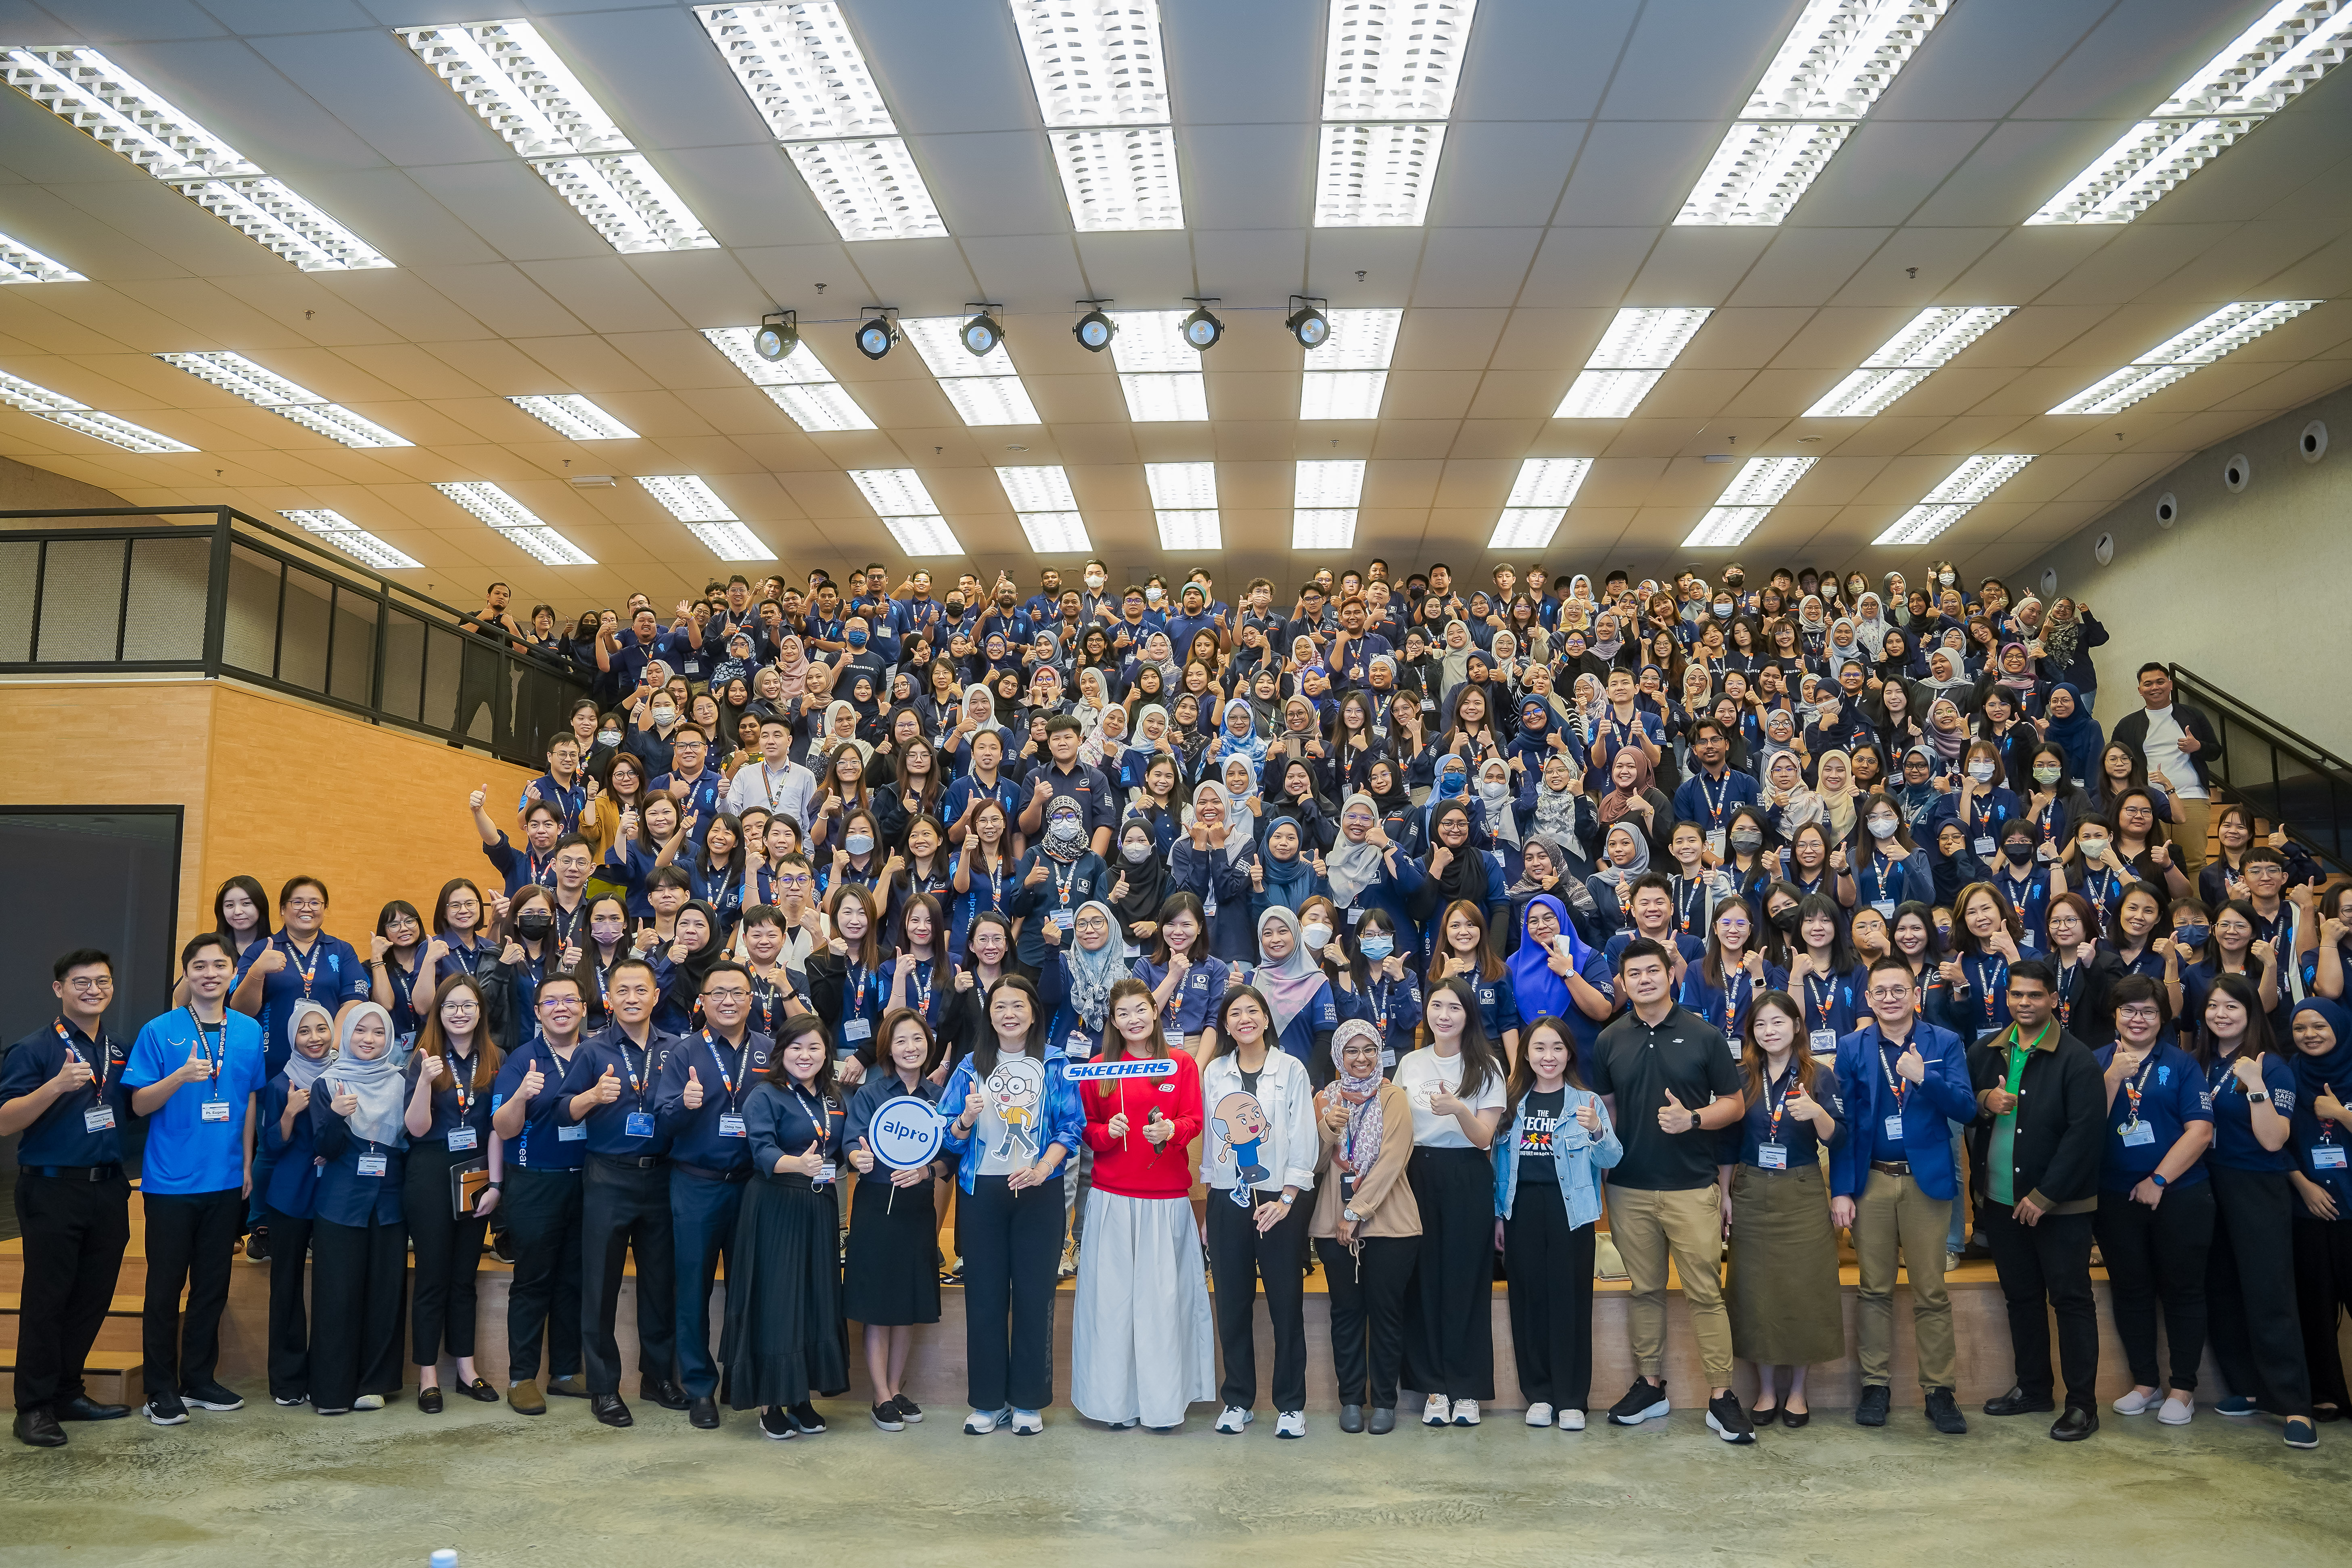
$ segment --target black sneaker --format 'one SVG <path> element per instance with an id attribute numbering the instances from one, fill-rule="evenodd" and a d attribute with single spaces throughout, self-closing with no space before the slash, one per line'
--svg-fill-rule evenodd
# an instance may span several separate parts
<path id="1" fill-rule="evenodd" d="M 898 1418 L 895 1401 L 886 1401 L 871 1405 L 871 1417 L 876 1427 L 887 1432 L 899 1432 L 904 1430 L 904 1423 Z"/>
<path id="2" fill-rule="evenodd" d="M 1612 1425 L 1636 1426 L 1649 1419 L 1666 1416 L 1670 1411 L 1664 1384 L 1637 1378 L 1625 1395 L 1609 1409 L 1608 1419 Z"/>
<path id="3" fill-rule="evenodd" d="M 798 1435 L 786 1412 L 777 1406 L 768 1406 L 761 1409 L 759 1424 L 762 1434 L 767 1438 L 780 1441 L 792 1439 Z"/>
<path id="4" fill-rule="evenodd" d="M 924 1417 L 920 1406 L 902 1393 L 892 1401 L 898 1415 L 901 1421 L 911 1424 L 919 1424 Z"/>
<path id="5" fill-rule="evenodd" d="M 248 1263 L 263 1263 L 269 1260 L 268 1226 L 260 1226 L 253 1230 L 245 1239 L 244 1255 Z"/>
<path id="6" fill-rule="evenodd" d="M 1734 1391 L 1727 1390 L 1723 1394 L 1709 1399 L 1706 1419 L 1707 1426 L 1717 1434 L 1723 1441 L 1735 1444 L 1752 1444 L 1755 1439 L 1755 1429 Z"/>
<path id="7" fill-rule="evenodd" d="M 511 1239 L 511 1231 L 502 1230 L 494 1233 L 488 1249 L 489 1253 L 497 1261 L 509 1265 L 514 1264 L 517 1260 Z"/>
<path id="8" fill-rule="evenodd" d="M 1965 1435 L 1969 1429 L 1964 1415 L 1958 1410 L 1953 1392 L 1949 1387 L 1931 1387 L 1926 1394 L 1926 1412 L 1931 1423 L 1939 1433 L 1946 1435 Z"/>
<path id="9" fill-rule="evenodd" d="M 804 1401 L 788 1408 L 787 1415 L 800 1433 L 812 1436 L 824 1433 L 828 1428 L 810 1401 Z"/>
<path id="10" fill-rule="evenodd" d="M 146 1414 L 152 1423 L 160 1426 L 170 1426 L 186 1424 L 189 1419 L 188 1411 L 178 1395 L 167 1393 L 152 1396 L 146 1406 Z"/>
<path id="11" fill-rule="evenodd" d="M 1855 1425 L 1870 1427 L 1883 1427 L 1887 1424 L 1891 1405 L 1891 1390 L 1886 1384 L 1864 1386 L 1853 1415 Z"/>
<path id="12" fill-rule="evenodd" d="M 241 1397 L 215 1381 L 183 1389 L 181 1396 L 184 1404 L 198 1409 L 215 1412 L 230 1412 L 242 1409 L 245 1404 Z"/>

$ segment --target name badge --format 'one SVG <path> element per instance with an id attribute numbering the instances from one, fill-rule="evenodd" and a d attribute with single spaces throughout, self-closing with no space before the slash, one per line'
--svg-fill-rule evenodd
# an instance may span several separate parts
<path id="1" fill-rule="evenodd" d="M 1352 929 L 1358 924 L 1361 918 L 1363 910 L 1358 907 L 1351 907 L 1345 911 L 1346 924 Z"/>
<path id="2" fill-rule="evenodd" d="M 226 1100 L 210 1100 L 204 1101 L 201 1108 L 201 1120 L 207 1122 L 227 1122 L 230 1118 L 230 1105 Z"/>
<path id="3" fill-rule="evenodd" d="M 625 1135 L 631 1138 L 649 1138 L 655 1134 L 655 1118 L 650 1112 L 641 1111 L 627 1112 L 625 1121 Z"/>
<path id="4" fill-rule="evenodd" d="M 822 1164 L 819 1173 L 814 1179 L 814 1184 L 821 1185 L 832 1184 L 837 1178 L 837 1166 L 834 1162 L 828 1161 Z"/>
<path id="5" fill-rule="evenodd" d="M 2152 1124 L 2142 1121 L 2130 1121 L 2116 1128 L 2125 1147 L 2136 1147 L 2152 1145 L 2155 1142 L 2155 1131 Z"/>
<path id="6" fill-rule="evenodd" d="M 1420 702 L 1420 710 L 1423 712 L 1431 712 L 1435 711 L 1437 704 L 1433 700 L 1424 696 Z"/>
<path id="7" fill-rule="evenodd" d="M 1380 1054 L 1381 1067 L 1384 1073 L 1394 1070 L 1397 1061 L 1397 1053 L 1391 1046 L 1382 1046 Z"/>
<path id="8" fill-rule="evenodd" d="M 1214 917 L 1218 910 L 1217 900 L 1213 887 L 1203 902 L 1203 914 L 1209 917 Z"/>
<path id="9" fill-rule="evenodd" d="M 1052 922 L 1065 933 L 1074 930 L 1075 911 L 1066 909 L 1057 909 L 1051 912 Z"/>
<path id="10" fill-rule="evenodd" d="M 841 1037 L 845 1041 L 861 1042 L 872 1037 L 872 1021 L 862 1016 L 852 1016 L 843 1020 Z"/>
<path id="11" fill-rule="evenodd" d="M 1760 1168 L 1769 1170 L 1786 1170 L 1788 1166 L 1788 1151 L 1786 1146 L 1775 1143 L 1759 1143 L 1758 1147 L 1758 1163 Z"/>
<path id="12" fill-rule="evenodd" d="M 2021 933 L 2018 943 L 2021 950 L 2032 952 L 2038 945 L 2037 934 L 2029 930 Z"/>
<path id="13" fill-rule="evenodd" d="M 557 1142 L 579 1142 L 584 1140 L 586 1133 L 585 1123 L 574 1123 L 568 1125 L 559 1125 L 557 1129 Z"/>
<path id="14" fill-rule="evenodd" d="M 1896 903 L 1894 900 L 1882 899 L 1871 900 L 1871 907 L 1881 915 L 1882 919 L 1891 923 L 1894 920 Z"/>
<path id="15" fill-rule="evenodd" d="M 478 1129 L 469 1125 L 453 1128 L 447 1135 L 446 1145 L 451 1152 L 472 1151 L 478 1147 Z"/>
<path id="16" fill-rule="evenodd" d="M 1171 1051 L 1180 1051 L 1186 1048 L 1186 1036 L 1173 1031 L 1164 1031 L 1164 1037 Z"/>
<path id="17" fill-rule="evenodd" d="M 1130 942 L 1122 944 L 1122 955 L 1131 963 L 1141 956 L 1141 947 L 1137 943 Z"/>
<path id="18" fill-rule="evenodd" d="M 718 1132 L 722 1137 L 743 1138 L 748 1136 L 744 1117 L 740 1114 L 722 1112 L 718 1119 Z"/>
<path id="19" fill-rule="evenodd" d="M 1727 844 L 1727 835 L 1726 830 L 1718 828 L 1707 831 L 1705 836 L 1705 845 L 1706 851 L 1720 859 L 1725 857 Z"/>
<path id="20" fill-rule="evenodd" d="M 1904 1128 L 1903 1118 L 1900 1112 L 1886 1115 L 1884 1124 L 1885 1136 L 1899 1142 L 1904 1136 Z"/>
<path id="21" fill-rule="evenodd" d="M 2347 1151 L 2344 1146 L 2332 1144 L 2317 1144 L 2311 1148 L 2311 1163 L 2315 1169 L 2346 1169 L 2347 1165 Z"/>
<path id="22" fill-rule="evenodd" d="M 1093 1044 L 1083 1031 L 1072 1031 L 1066 1045 L 1066 1055 L 1073 1059 L 1087 1060 L 1093 1053 Z"/>
<path id="23" fill-rule="evenodd" d="M 1980 858 L 1990 857 L 1995 852 L 1997 846 L 1996 839 L 1987 836 L 1979 836 L 1972 841 L 1972 852 Z"/>
<path id="24" fill-rule="evenodd" d="M 1815 1029 L 1809 1032 L 1808 1037 L 1809 1048 L 1811 1054 L 1818 1056 L 1834 1055 L 1836 1047 L 1836 1032 L 1830 1029 Z"/>
<path id="25" fill-rule="evenodd" d="M 356 1174 L 362 1177 L 381 1178 L 386 1175 L 388 1168 L 388 1156 L 382 1153 L 358 1155 L 355 1165 Z"/>
<path id="26" fill-rule="evenodd" d="M 112 1130 L 116 1127 L 115 1113 L 110 1104 L 102 1104 L 95 1108 L 85 1110 L 83 1116 L 86 1132 L 93 1132 Z"/>

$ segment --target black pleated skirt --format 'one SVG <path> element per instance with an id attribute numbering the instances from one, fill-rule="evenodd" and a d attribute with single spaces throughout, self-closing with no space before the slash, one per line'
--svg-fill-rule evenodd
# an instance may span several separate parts
<path id="1" fill-rule="evenodd" d="M 830 1189 L 817 1190 L 805 1176 L 755 1174 L 740 1206 L 730 1260 L 720 1358 L 726 1369 L 730 1405 L 739 1410 L 801 1404 L 814 1394 L 833 1397 L 847 1391 L 850 1380 L 837 1253 L 837 1201 Z"/>
<path id="2" fill-rule="evenodd" d="M 885 1183 L 860 1180 L 854 1189 L 847 1248 L 843 1311 L 847 1319 L 871 1326 L 902 1326 L 939 1322 L 940 1305 L 934 1183 L 928 1179 L 917 1186 L 894 1189 Z"/>

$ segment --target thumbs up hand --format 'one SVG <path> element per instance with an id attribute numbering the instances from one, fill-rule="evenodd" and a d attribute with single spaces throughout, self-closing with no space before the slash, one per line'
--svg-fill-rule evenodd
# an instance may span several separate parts
<path id="1" fill-rule="evenodd" d="M 527 1102 L 535 1097 L 545 1088 L 545 1076 L 534 1062 L 518 1085 L 518 1097 Z"/>
<path id="2" fill-rule="evenodd" d="M 1905 1050 L 1895 1062 L 1895 1069 L 1900 1077 L 1915 1085 L 1923 1082 L 1926 1071 L 1924 1058 L 1918 1051 L 1916 1041 L 1907 1042 Z"/>
<path id="3" fill-rule="evenodd" d="M 1665 1100 L 1658 1112 L 1658 1121 L 1661 1131 L 1674 1135 L 1694 1131 L 1692 1113 L 1669 1089 L 1665 1093 Z"/>
<path id="4" fill-rule="evenodd" d="M 607 1105 L 616 1102 L 621 1094 L 621 1084 L 615 1071 L 609 1064 L 599 1079 L 590 1092 L 597 1105 Z"/>
<path id="5" fill-rule="evenodd" d="M 699 1082 L 697 1069 L 690 1066 L 688 1081 L 683 1092 L 683 1103 L 688 1110 L 698 1110 L 704 1101 L 704 1090 Z"/>
<path id="6" fill-rule="evenodd" d="M 847 1157 L 851 1164 L 862 1174 L 871 1172 L 875 1164 L 875 1158 L 866 1139 L 861 1137 L 856 1147 L 849 1152 Z"/>
<path id="7" fill-rule="evenodd" d="M 333 1085 L 334 1091 L 331 1103 L 331 1110 L 339 1116 L 349 1117 L 359 1109 L 359 1101 L 357 1096 L 347 1089 L 346 1085 L 339 1081 Z"/>

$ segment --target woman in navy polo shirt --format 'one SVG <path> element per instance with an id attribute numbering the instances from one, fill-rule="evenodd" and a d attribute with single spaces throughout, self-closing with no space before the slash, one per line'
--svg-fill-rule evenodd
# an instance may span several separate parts
<path id="1" fill-rule="evenodd" d="M 317 1002 L 296 1002 L 291 1021 L 294 1047 L 285 1068 L 270 1079 L 263 1093 L 260 1140 L 275 1164 L 264 1195 L 263 1221 L 278 1245 L 269 1257 L 268 1380 L 274 1403 L 283 1407 L 299 1406 L 310 1399 L 310 1324 L 305 1287 L 318 1173 L 309 1108 L 317 1079 L 329 1069 L 336 1036 L 332 1016 Z"/>
<path id="2" fill-rule="evenodd" d="M 419 1411 L 437 1415 L 443 1407 L 438 1365 L 444 1344 L 456 1361 L 459 1392 L 478 1402 L 496 1403 L 500 1394 L 477 1374 L 473 1356 L 477 1311 L 475 1279 L 488 1215 L 499 1201 L 504 1174 L 503 1144 L 490 1124 L 502 1057 L 491 1036 L 480 990 L 469 980 L 458 978 L 444 988 L 407 1067 L 404 1128 L 410 1140 L 402 1201 L 415 1259 L 415 1277 L 412 1306 L 412 1352 L 420 1377 Z M 460 1221 L 454 1215 L 450 1184 L 452 1169 L 484 1160 L 490 1186 L 479 1194 L 473 1216 Z"/>
<path id="3" fill-rule="evenodd" d="M 1207 922 L 1200 899 L 1190 891 L 1178 891 L 1162 900 L 1151 950 L 1135 960 L 1130 973 L 1151 987 L 1160 1014 L 1162 1031 L 1171 1050 L 1188 1050 L 1204 1063 L 1214 1051 L 1216 1016 L 1228 985 L 1229 968 L 1223 960 L 1208 955 L 1204 940 Z"/>
<path id="4" fill-rule="evenodd" d="M 385 1010 L 370 1001 L 352 1008 L 341 1021 L 337 1062 L 323 1078 L 327 1092 L 310 1100 L 313 1143 L 320 1166 L 311 1240 L 315 1261 L 310 1378 L 312 1402 L 321 1415 L 379 1409 L 403 1384 L 398 1331 L 406 1260 L 403 1203 L 406 1142 L 404 1064 Z"/>
<path id="5" fill-rule="evenodd" d="M 2352 1303 L 2352 1114 L 2337 1088 L 2352 1081 L 2352 1014 L 2334 1000 L 2312 996 L 2298 1004 L 2293 1016 L 2293 1061 L 2297 1089 L 2290 1138 L 2298 1163 L 2291 1180 L 2299 1201 L 2294 1226 L 2297 1307 L 2317 1411 L 2339 1417 L 2348 1404 L 2337 1336 L 2344 1310 Z M 2315 1432 L 2290 1427 L 2286 1438 L 2297 1447 L 2315 1446 Z"/>

